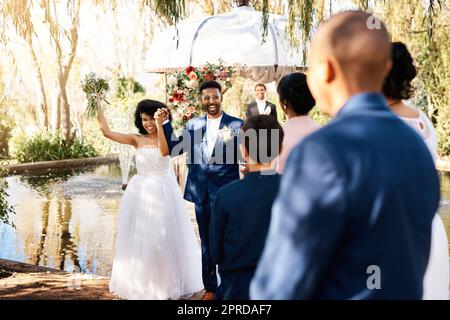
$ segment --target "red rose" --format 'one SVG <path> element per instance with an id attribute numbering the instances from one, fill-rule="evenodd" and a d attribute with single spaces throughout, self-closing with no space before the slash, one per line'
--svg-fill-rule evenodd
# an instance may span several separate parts
<path id="1" fill-rule="evenodd" d="M 193 71 L 195 71 L 195 68 L 191 66 L 188 66 L 185 70 L 186 74 L 188 74 L 188 75 Z"/>
<path id="2" fill-rule="evenodd" d="M 183 95 L 184 94 L 176 91 L 174 92 L 173 92 L 172 96 L 172 100 L 175 101 L 184 101 Z"/>
<path id="3" fill-rule="evenodd" d="M 204 76 L 204 80 L 208 81 L 210 80 L 214 80 L 215 78 L 213 74 L 209 73 Z"/>
<path id="4" fill-rule="evenodd" d="M 192 80 L 197 80 L 198 78 L 196 73 L 194 72 L 189 73 L 188 75 L 191 81 Z"/>

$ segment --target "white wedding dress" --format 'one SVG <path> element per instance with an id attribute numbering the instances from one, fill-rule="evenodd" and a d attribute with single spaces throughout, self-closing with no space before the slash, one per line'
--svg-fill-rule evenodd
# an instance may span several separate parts
<path id="1" fill-rule="evenodd" d="M 178 185 L 173 171 L 170 156 L 162 157 L 158 148 L 143 147 L 136 150 L 136 160 L 137 174 L 130 181 L 121 201 L 114 261 L 109 286 L 110 291 L 124 299 L 156 300 L 163 299 L 175 299 L 187 297 L 203 289 L 202 277 L 201 252 Z"/>
<path id="2" fill-rule="evenodd" d="M 442 220 L 437 212 L 433 218 L 432 227 L 432 235 L 429 261 L 424 278 L 423 300 L 448 300 L 449 296 L 449 263 L 448 240 L 445 228 Z M 437 140 L 434 128 L 431 122 L 422 111 L 418 110 L 419 114 L 419 118 L 401 118 L 417 132 L 424 140 L 434 160 L 437 158 Z"/>

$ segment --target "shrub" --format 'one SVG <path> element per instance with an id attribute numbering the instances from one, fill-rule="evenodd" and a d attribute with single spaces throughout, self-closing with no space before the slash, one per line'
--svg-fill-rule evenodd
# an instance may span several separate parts
<path id="1" fill-rule="evenodd" d="M 0 158 L 4 158 L 9 156 L 9 151 L 8 144 L 9 140 L 11 137 L 11 133 L 13 126 L 13 121 L 11 117 L 5 113 L 4 113 L 0 111 Z"/>
<path id="2" fill-rule="evenodd" d="M 11 216 L 14 212 L 13 207 L 8 204 L 7 199 L 8 194 L 7 194 L 6 190 L 8 186 L 7 182 L 4 178 L 6 174 L 6 169 L 3 163 L 0 163 L 0 222 L 4 223 L 9 224 L 14 227 L 14 223 L 10 220 Z"/>
<path id="3" fill-rule="evenodd" d="M 89 157 L 93 157 L 98 155 L 97 151 L 91 145 L 79 140 L 75 140 L 70 143 L 65 143 L 59 134 L 40 133 L 30 138 L 21 140 L 17 142 L 15 153 L 15 157 L 19 163 L 42 161 L 84 158 Z"/>

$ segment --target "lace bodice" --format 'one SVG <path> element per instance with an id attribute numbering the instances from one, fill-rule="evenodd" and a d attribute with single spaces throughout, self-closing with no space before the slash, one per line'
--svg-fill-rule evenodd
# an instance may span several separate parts
<path id="1" fill-rule="evenodd" d="M 136 150 L 135 158 L 136 162 L 137 173 L 140 175 L 153 176 L 155 175 L 160 176 L 164 176 L 168 174 L 171 162 L 169 156 L 162 157 L 158 148 L 150 147 L 141 147 Z"/>

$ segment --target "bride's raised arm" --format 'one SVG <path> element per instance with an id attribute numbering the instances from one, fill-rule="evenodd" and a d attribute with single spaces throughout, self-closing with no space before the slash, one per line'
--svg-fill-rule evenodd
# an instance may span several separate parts
<path id="1" fill-rule="evenodd" d="M 158 145 L 162 156 L 166 156 L 170 154 L 168 144 L 164 133 L 163 124 L 168 118 L 168 116 L 163 110 L 159 109 L 155 113 L 154 117 L 156 122 L 157 132 Z"/>
<path id="2" fill-rule="evenodd" d="M 116 132 L 110 130 L 107 124 L 106 120 L 104 116 L 102 105 L 100 98 L 98 96 L 97 100 L 98 112 L 97 117 L 99 124 L 101 130 L 104 136 L 116 142 L 123 144 L 134 145 L 132 146 L 137 147 L 137 142 L 135 136 L 131 134 L 124 134 Z"/>

